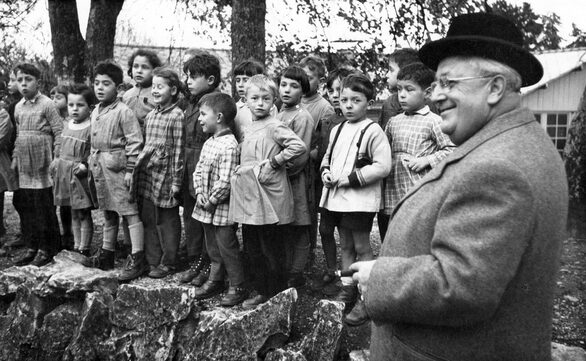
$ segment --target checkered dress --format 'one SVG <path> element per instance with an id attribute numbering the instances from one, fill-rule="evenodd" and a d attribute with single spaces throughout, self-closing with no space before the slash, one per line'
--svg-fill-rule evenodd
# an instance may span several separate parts
<path id="1" fill-rule="evenodd" d="M 390 119 L 385 128 L 385 132 L 390 141 L 393 159 L 391 172 L 384 182 L 384 213 L 390 215 L 401 198 L 405 195 L 415 182 L 419 180 L 446 157 L 453 150 L 454 146 L 446 135 L 440 129 L 441 118 L 430 111 L 429 107 L 425 107 L 410 115 L 403 113 L 395 116 Z M 418 173 L 413 172 L 406 166 L 405 160 L 411 157 L 427 157 L 431 166 Z"/>
<path id="2" fill-rule="evenodd" d="M 238 142 L 232 133 L 227 130 L 209 139 L 204 143 L 202 151 L 193 176 L 196 195 L 202 194 L 206 200 L 216 205 L 216 210 L 212 213 L 196 206 L 193 212 L 192 217 L 204 223 L 212 224 L 216 226 L 223 226 L 233 224 L 228 218 L 229 210 L 230 180 L 239 162 Z"/>
<path id="3" fill-rule="evenodd" d="M 184 116 L 182 111 L 176 104 L 163 109 L 157 107 L 148 114 L 145 119 L 146 141 L 143 149 L 137 160 L 137 165 L 135 170 L 138 196 L 148 199 L 156 206 L 162 208 L 172 208 L 179 205 L 178 199 L 174 198 L 171 193 L 171 186 L 181 187 L 182 183 L 184 167 L 183 161 L 184 157 L 184 143 L 185 139 L 183 122 Z"/>

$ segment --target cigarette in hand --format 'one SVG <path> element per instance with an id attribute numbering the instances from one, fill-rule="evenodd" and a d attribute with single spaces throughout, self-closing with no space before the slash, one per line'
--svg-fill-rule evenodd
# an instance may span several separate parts
<path id="1" fill-rule="evenodd" d="M 337 276 L 340 277 L 351 277 L 351 276 L 358 271 L 354 270 L 337 270 L 333 273 Z"/>

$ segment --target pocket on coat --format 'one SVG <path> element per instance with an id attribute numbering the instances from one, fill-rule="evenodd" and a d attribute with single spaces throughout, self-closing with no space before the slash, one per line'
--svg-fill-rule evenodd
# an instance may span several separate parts
<path id="1" fill-rule="evenodd" d="M 116 152 L 102 152 L 102 156 L 104 159 L 104 164 L 106 168 L 114 172 L 119 172 L 125 169 L 126 165 L 126 156 L 123 150 Z"/>
<path id="2" fill-rule="evenodd" d="M 257 178 L 260 184 L 267 185 L 275 183 L 277 180 L 278 174 L 279 172 L 271 167 L 270 165 L 266 164 L 260 168 Z"/>

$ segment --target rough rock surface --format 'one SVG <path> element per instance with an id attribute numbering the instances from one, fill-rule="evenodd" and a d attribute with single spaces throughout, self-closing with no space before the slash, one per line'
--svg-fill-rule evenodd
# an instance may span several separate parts
<path id="1" fill-rule="evenodd" d="M 567 346 L 560 344 L 556 343 L 552 343 L 552 361 L 586 361 L 586 350 L 579 347 L 575 347 Z"/>
<path id="2" fill-rule="evenodd" d="M 70 343 L 79 322 L 81 310 L 81 302 L 77 303 L 68 303 L 58 306 L 44 317 L 43 324 L 39 331 L 38 338 L 38 346 L 37 344 L 38 354 L 36 360 L 40 361 L 43 360 L 50 361 L 62 359 L 64 351 Z"/>
<path id="3" fill-rule="evenodd" d="M 269 350 L 283 346 L 289 337 L 292 324 L 292 315 L 297 297 L 296 289 L 291 288 L 280 293 L 265 303 L 250 311 L 238 311 L 227 309 L 217 309 L 201 312 L 198 323 L 191 338 L 183 334 L 183 341 L 178 355 L 180 359 L 192 361 L 198 360 L 246 360 L 257 361 L 257 356 L 264 357 Z"/>
<path id="4" fill-rule="evenodd" d="M 270 351 L 266 356 L 265 361 L 307 361 L 307 360 L 301 351 L 295 351 L 287 349 L 276 349 Z"/>
<path id="5" fill-rule="evenodd" d="M 349 354 L 349 360 L 352 361 L 369 361 L 370 357 L 370 354 L 369 350 L 354 350 L 356 351 L 351 351 Z"/>
<path id="6" fill-rule="evenodd" d="M 301 345 L 301 349 L 307 360 L 333 361 L 336 357 L 339 349 L 341 336 L 343 328 L 343 312 L 345 307 L 343 302 L 324 300 L 319 301 L 317 308 L 313 315 L 314 319 L 314 328 L 311 334 L 306 336 Z"/>

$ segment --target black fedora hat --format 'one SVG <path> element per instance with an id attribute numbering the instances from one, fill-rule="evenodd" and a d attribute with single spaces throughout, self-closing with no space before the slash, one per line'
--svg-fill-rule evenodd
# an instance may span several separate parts
<path id="1" fill-rule="evenodd" d="M 425 44 L 419 51 L 419 56 L 422 62 L 432 69 L 437 70 L 438 65 L 444 59 L 451 56 L 476 56 L 494 60 L 509 66 L 517 71 L 522 76 L 522 86 L 528 86 L 537 83 L 543 75 L 543 69 L 539 60 L 523 47 L 523 34 L 511 21 L 499 15 L 484 13 L 475 13 L 458 16 L 454 18 L 451 23 L 447 34 L 445 38 Z"/>

